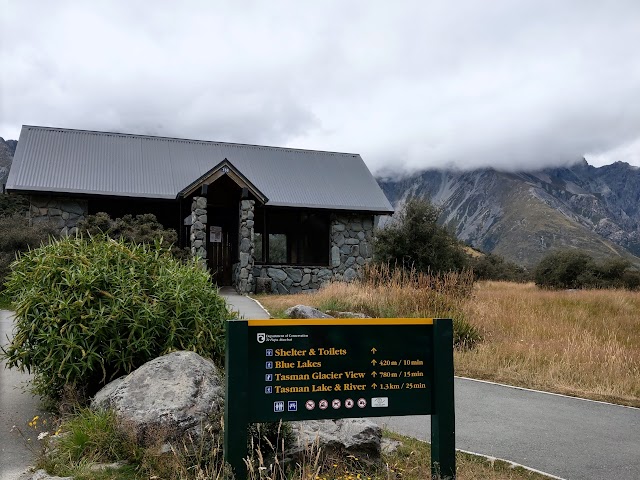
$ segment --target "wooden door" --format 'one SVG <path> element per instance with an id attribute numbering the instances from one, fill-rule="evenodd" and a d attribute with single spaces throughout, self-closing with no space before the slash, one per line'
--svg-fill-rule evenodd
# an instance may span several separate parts
<path id="1" fill-rule="evenodd" d="M 232 285 L 232 251 L 231 236 L 229 231 L 219 226 L 209 226 L 208 238 L 210 265 L 213 281 L 220 286 Z"/>

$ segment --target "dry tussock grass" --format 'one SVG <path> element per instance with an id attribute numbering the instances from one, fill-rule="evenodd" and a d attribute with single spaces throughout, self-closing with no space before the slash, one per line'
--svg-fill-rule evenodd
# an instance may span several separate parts
<path id="1" fill-rule="evenodd" d="M 314 306 L 323 310 L 355 310 L 375 317 L 446 316 L 459 309 L 467 321 L 479 329 L 485 340 L 469 351 L 456 351 L 455 366 L 457 375 L 465 376 L 640 407 L 640 292 L 616 290 L 549 291 L 539 289 L 535 285 L 503 282 L 479 282 L 469 296 L 469 282 L 462 277 L 436 277 L 422 274 L 419 280 L 382 270 L 357 284 L 332 283 L 316 293 L 284 296 L 263 296 L 259 298 L 274 316 L 281 316 L 286 308 L 300 303 Z"/>
<path id="2" fill-rule="evenodd" d="M 549 291 L 539 289 L 532 284 L 517 284 L 502 282 L 482 282 L 477 285 L 473 300 L 466 303 L 464 307 L 469 321 L 481 329 L 486 340 L 473 351 L 456 353 L 456 373 L 460 375 L 497 381 L 510 384 L 603 400 L 640 407 L 640 293 L 617 290 Z"/>
<path id="3" fill-rule="evenodd" d="M 293 305 L 300 304 L 310 305 L 323 310 L 344 311 L 354 311 L 376 317 L 441 317 L 454 316 L 461 311 L 460 307 L 473 290 L 473 279 L 471 271 L 460 274 L 453 273 L 440 276 L 417 272 L 413 270 L 394 270 L 384 266 L 371 265 L 365 269 L 362 281 L 347 284 L 340 282 L 329 283 L 316 293 L 279 296 L 266 295 L 257 297 L 274 316 L 282 316 L 285 309 Z"/>

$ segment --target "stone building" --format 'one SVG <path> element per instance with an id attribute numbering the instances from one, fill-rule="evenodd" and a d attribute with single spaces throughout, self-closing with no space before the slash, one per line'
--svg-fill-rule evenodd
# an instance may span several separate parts
<path id="1" fill-rule="evenodd" d="M 113 133 L 30 126 L 23 126 L 7 184 L 7 191 L 29 195 L 31 204 L 30 217 L 33 222 L 47 220 L 56 222 L 63 234 L 74 234 L 77 222 L 86 215 L 105 212 L 115 218 L 128 214 L 154 213 L 162 225 L 178 230 L 181 246 L 187 246 L 205 262 L 218 285 L 233 285 L 241 292 L 263 291 L 285 293 L 314 289 L 331 279 L 353 280 L 372 256 L 371 243 L 374 226 L 379 216 L 393 214 L 391 206 L 359 155 L 351 154 Z"/>

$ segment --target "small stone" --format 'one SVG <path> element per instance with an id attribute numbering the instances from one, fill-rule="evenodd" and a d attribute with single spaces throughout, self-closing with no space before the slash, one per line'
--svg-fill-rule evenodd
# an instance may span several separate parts
<path id="1" fill-rule="evenodd" d="M 192 244 L 193 247 L 196 248 L 202 247 L 203 243 L 203 241 L 198 239 L 199 240 L 195 240 Z"/>
<path id="2" fill-rule="evenodd" d="M 243 268 L 248 266 L 249 260 L 250 255 L 249 254 L 245 252 L 241 252 L 239 256 L 240 262 L 240 267 Z"/>
<path id="3" fill-rule="evenodd" d="M 205 197 L 196 197 L 196 207 L 202 209 L 206 209 L 207 207 L 207 198 Z"/>
<path id="4" fill-rule="evenodd" d="M 198 221 L 202 223 L 202 224 L 206 224 L 208 219 L 207 216 L 208 215 L 201 215 L 198 217 Z"/>
<path id="5" fill-rule="evenodd" d="M 332 230 L 335 232 L 339 232 L 344 231 L 346 227 L 342 224 L 340 223 L 336 223 L 332 226 Z"/>
<path id="6" fill-rule="evenodd" d="M 311 281 L 311 275 L 308 273 L 306 273 L 302 278 L 300 285 L 304 287 L 305 286 Z"/>
<path id="7" fill-rule="evenodd" d="M 207 210 L 203 208 L 196 208 L 193 212 L 196 216 L 205 215 L 207 214 Z"/>
<path id="8" fill-rule="evenodd" d="M 356 263 L 361 266 L 362 266 L 366 264 L 366 260 L 363 257 L 359 256 L 356 259 Z"/>
<path id="9" fill-rule="evenodd" d="M 343 234 L 341 233 L 334 237 L 334 243 L 339 247 L 340 247 L 344 244 L 345 240 L 345 238 Z"/>
<path id="10" fill-rule="evenodd" d="M 293 284 L 294 283 L 291 278 L 287 278 L 283 283 L 286 288 L 289 289 Z"/>

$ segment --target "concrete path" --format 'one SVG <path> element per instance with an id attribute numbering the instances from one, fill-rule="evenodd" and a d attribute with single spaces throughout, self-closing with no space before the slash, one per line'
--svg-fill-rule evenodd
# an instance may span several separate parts
<path id="1" fill-rule="evenodd" d="M 469 379 L 455 378 L 456 429 L 456 448 L 505 459 L 571 480 L 601 480 L 605 479 L 628 480 L 640 480 L 640 409 L 614 405 L 499 385 Z M 380 417 L 371 420 L 396 432 L 424 440 L 430 440 L 430 416 L 408 416 L 404 417 Z"/>
<path id="2" fill-rule="evenodd" d="M 241 318 L 248 319 L 269 319 L 270 317 L 267 311 L 256 301 L 249 297 L 239 294 L 231 287 L 221 287 L 220 292 L 221 296 L 224 297 L 231 309 L 239 312 Z"/>
<path id="3" fill-rule="evenodd" d="M 31 438 L 32 448 L 37 448 L 36 432 L 27 425 L 35 415 L 40 414 L 38 398 L 23 392 L 22 388 L 29 379 L 29 375 L 23 374 L 14 369 L 6 369 L 3 361 L 0 367 L 0 480 L 14 480 L 25 477 L 21 476 L 28 467 L 34 463 L 34 454 L 27 446 L 25 439 L 15 430 L 11 431 L 14 425 L 22 431 L 26 438 Z M 13 325 L 12 312 L 0 309 L 0 344 L 7 345 L 7 336 L 11 335 Z"/>

